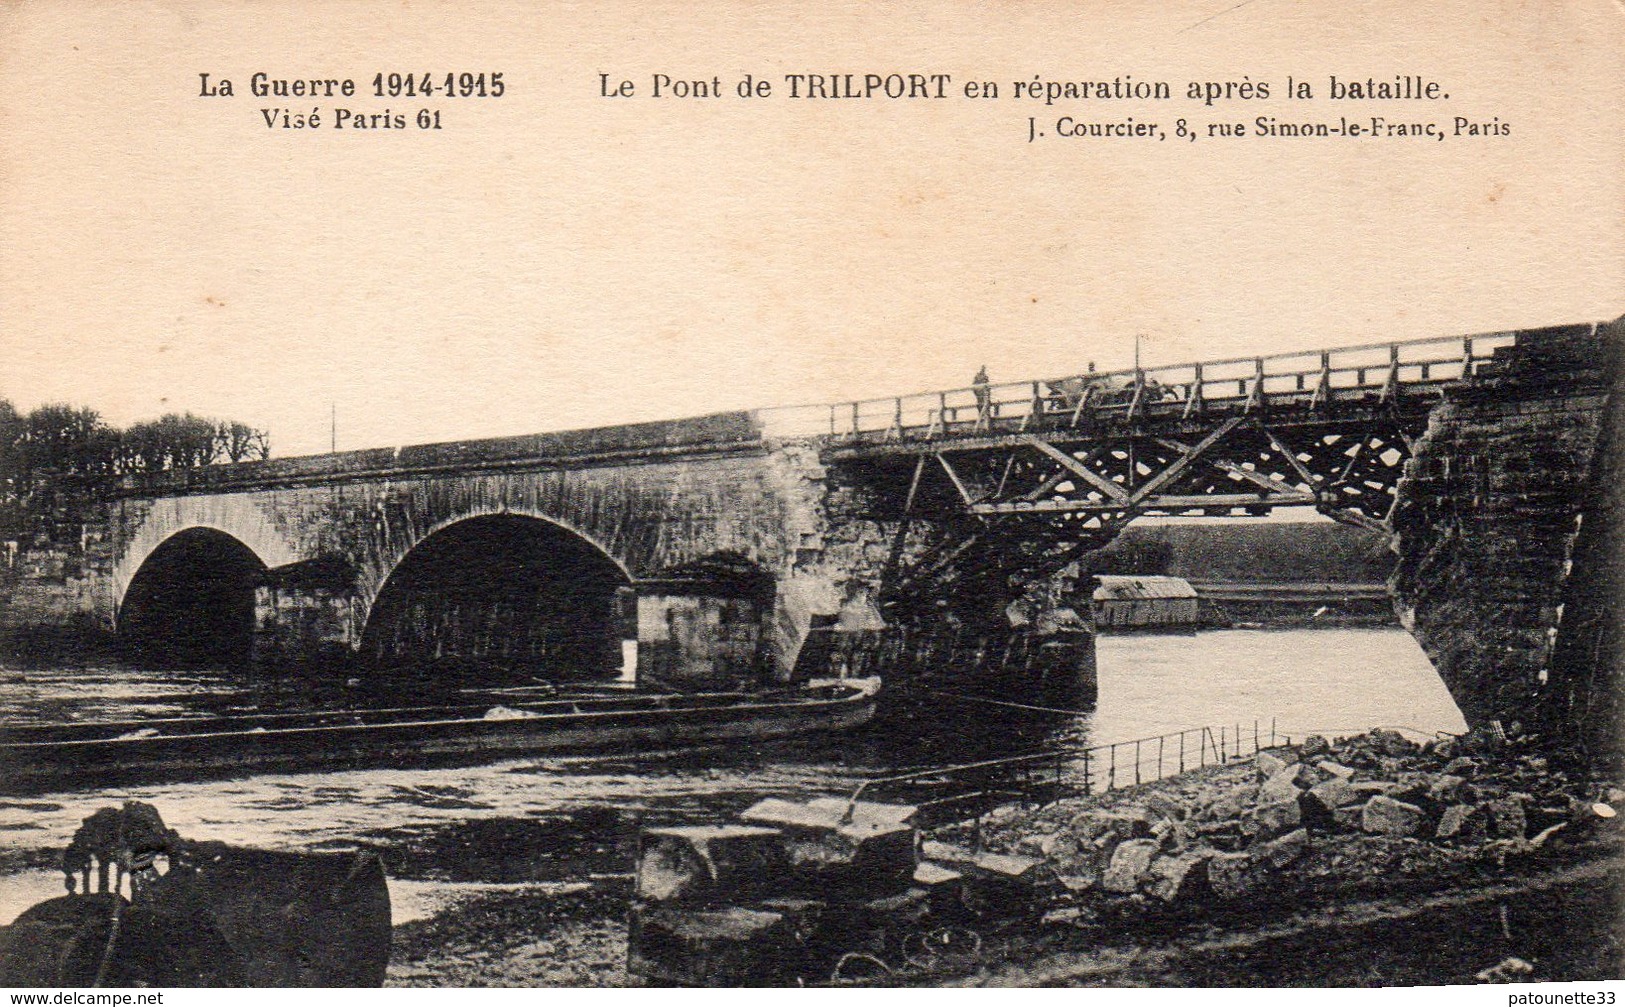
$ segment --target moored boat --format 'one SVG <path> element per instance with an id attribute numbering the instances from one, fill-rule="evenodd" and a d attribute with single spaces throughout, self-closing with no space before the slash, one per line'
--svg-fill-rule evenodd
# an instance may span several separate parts
<path id="1" fill-rule="evenodd" d="M 524 755 L 641 751 L 725 741 L 752 741 L 860 726 L 874 716 L 878 680 L 854 680 L 768 693 L 740 692 L 563 697 L 532 701 L 510 693 L 500 702 L 90 723 L 64 723 L 0 726 L 0 790 L 12 792 L 88 782 L 230 775 L 246 771 L 282 771 L 477 762 Z"/>

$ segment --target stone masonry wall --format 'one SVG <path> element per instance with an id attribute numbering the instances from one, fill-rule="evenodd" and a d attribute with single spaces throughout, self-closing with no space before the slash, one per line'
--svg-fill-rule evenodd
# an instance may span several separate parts
<path id="1" fill-rule="evenodd" d="M 1551 663 L 1576 534 L 1589 501 L 1587 481 L 1621 344 L 1617 323 L 1595 330 L 1588 326 L 1522 333 L 1481 379 L 1452 392 L 1435 411 L 1406 468 L 1393 517 L 1398 564 L 1389 584 L 1401 619 L 1422 645 L 1471 726 L 1496 720 L 1542 730 L 1561 718 L 1552 701 L 1560 692 L 1552 678 Z"/>

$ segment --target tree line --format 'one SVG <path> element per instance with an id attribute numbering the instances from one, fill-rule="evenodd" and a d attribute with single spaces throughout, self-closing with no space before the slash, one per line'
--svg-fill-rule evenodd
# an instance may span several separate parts
<path id="1" fill-rule="evenodd" d="M 0 398 L 0 539 L 52 535 L 52 525 L 85 520 L 90 506 L 115 479 L 126 474 L 193 468 L 224 462 L 263 460 L 270 455 L 269 433 L 240 422 L 215 420 L 188 413 L 172 413 L 120 429 L 104 420 L 95 409 L 58 403 L 43 405 L 23 414 L 10 401 Z"/>

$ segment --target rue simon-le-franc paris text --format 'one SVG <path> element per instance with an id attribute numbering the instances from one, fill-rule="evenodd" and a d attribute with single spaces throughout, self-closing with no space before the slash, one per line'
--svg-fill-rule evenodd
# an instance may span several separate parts
<path id="1" fill-rule="evenodd" d="M 604 100 L 718 104 L 774 101 L 868 103 L 955 101 L 993 102 L 1030 111 L 1019 123 L 1019 134 L 1028 142 L 1079 140 L 1129 140 L 1184 143 L 1319 138 L 1416 142 L 1509 138 L 1514 126 L 1504 118 L 1454 102 L 1445 84 L 1421 74 L 1301 78 L 1168 81 L 1122 75 L 1103 80 L 1032 78 L 993 80 L 973 76 L 924 72 L 747 74 L 731 77 L 653 72 L 630 75 L 600 72 L 589 93 Z M 255 122 L 267 130 L 333 130 L 367 134 L 413 129 L 431 132 L 451 128 L 469 110 L 511 96 L 520 84 L 502 71 L 428 70 L 415 72 L 379 71 L 354 77 L 280 76 L 263 70 L 251 73 L 243 88 L 230 77 L 200 71 L 198 97 L 210 99 L 254 98 Z"/>

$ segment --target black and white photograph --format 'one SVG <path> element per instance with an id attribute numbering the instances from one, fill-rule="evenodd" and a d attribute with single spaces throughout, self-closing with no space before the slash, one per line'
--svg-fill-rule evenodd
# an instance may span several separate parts
<path id="1" fill-rule="evenodd" d="M 191 987 L 487 988 L 1068 987 L 1195 989 L 1478 987 L 1473 1003 L 1609 1003 L 1625 985 L 1625 630 L 1625 11 L 1616 0 L 1031 2 L 343 2 L 339 0 L 0 1 L 0 983 L 14 1004 L 185 1004 Z"/>

